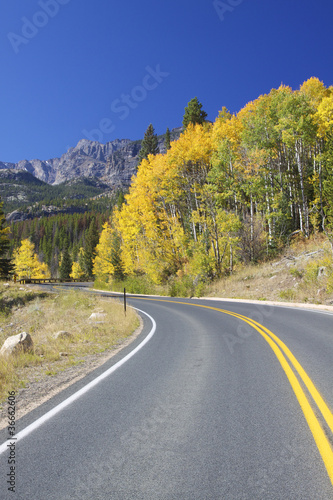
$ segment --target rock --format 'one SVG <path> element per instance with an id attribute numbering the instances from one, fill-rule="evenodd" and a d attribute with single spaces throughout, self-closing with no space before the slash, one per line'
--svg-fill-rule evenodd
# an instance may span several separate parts
<path id="1" fill-rule="evenodd" d="M 89 318 L 90 321 L 101 321 L 105 319 L 107 315 L 106 313 L 99 312 L 95 312 L 94 314 L 93 312 Z"/>
<path id="2" fill-rule="evenodd" d="M 21 222 L 29 218 L 27 214 L 21 211 L 17 210 L 14 211 L 6 215 L 6 220 L 9 222 Z"/>
<path id="3" fill-rule="evenodd" d="M 4 343 L 0 351 L 0 355 L 6 355 L 15 354 L 23 350 L 23 352 L 33 352 L 33 342 L 29 333 L 22 332 L 16 335 L 8 337 Z"/>
<path id="4" fill-rule="evenodd" d="M 328 269 L 324 266 L 323 266 L 319 268 L 318 273 L 318 278 L 326 277 L 327 275 L 326 269 Z"/>
<path id="5" fill-rule="evenodd" d="M 312 256 L 323 252 L 323 249 L 320 249 L 312 252 L 308 252 L 310 253 L 302 252 L 304 253 L 306 258 L 312 257 Z"/>
<path id="6" fill-rule="evenodd" d="M 70 332 L 64 331 L 57 331 L 53 336 L 54 339 L 69 339 L 73 338 L 73 336 Z"/>

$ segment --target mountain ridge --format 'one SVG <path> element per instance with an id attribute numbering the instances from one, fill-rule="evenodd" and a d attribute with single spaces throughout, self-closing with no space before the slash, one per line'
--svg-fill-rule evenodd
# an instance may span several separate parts
<path id="1" fill-rule="evenodd" d="M 138 155 L 141 148 L 141 140 L 133 141 L 129 139 L 116 139 L 103 144 L 97 141 L 92 141 L 88 139 L 81 139 L 75 147 L 70 148 L 59 158 L 53 158 L 46 160 L 35 159 L 31 160 L 22 160 L 16 163 L 4 162 L 0 162 L 0 172 L 4 170 L 10 171 L 24 171 L 28 172 L 38 179 L 51 185 L 56 185 L 80 177 L 93 177 L 99 179 L 113 190 L 128 188 L 130 184 L 132 176 L 136 173 L 136 169 L 138 161 Z M 158 137 L 158 145 L 161 153 L 165 152 L 164 142 L 165 134 Z M 181 133 L 182 127 L 171 130 L 171 140 L 177 139 Z"/>

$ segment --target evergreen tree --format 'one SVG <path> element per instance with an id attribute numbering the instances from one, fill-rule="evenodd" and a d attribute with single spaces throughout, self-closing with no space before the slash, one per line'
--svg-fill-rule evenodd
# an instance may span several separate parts
<path id="1" fill-rule="evenodd" d="M 99 235 L 96 220 L 92 218 L 88 231 L 86 232 L 84 254 L 84 271 L 87 278 L 91 278 L 93 275 L 93 260 L 96 256 L 96 247 L 99 241 Z"/>
<path id="2" fill-rule="evenodd" d="M 171 146 L 171 143 L 170 145 L 171 140 L 170 131 L 168 127 L 166 130 L 166 131 L 164 143 L 166 150 L 169 150 Z"/>
<path id="3" fill-rule="evenodd" d="M 85 270 L 84 272 L 85 266 L 85 255 L 84 248 L 81 246 L 79 250 L 78 257 L 78 262 L 77 260 L 78 266 L 78 267 L 82 272 L 81 276 L 85 276 Z"/>
<path id="4" fill-rule="evenodd" d="M 119 193 L 117 200 L 117 204 L 118 208 L 120 208 L 124 202 L 125 200 L 124 194 L 122 190 Z"/>
<path id="5" fill-rule="evenodd" d="M 118 234 L 115 233 L 113 236 L 112 243 L 112 251 L 111 262 L 113 266 L 114 270 L 113 276 L 115 279 L 120 281 L 124 279 L 124 269 L 121 257 L 121 240 Z"/>
<path id="6" fill-rule="evenodd" d="M 149 154 L 155 155 L 159 153 L 158 143 L 157 136 L 155 133 L 154 128 L 152 124 L 150 124 L 147 129 L 144 136 L 144 139 L 142 140 L 141 147 L 138 158 L 139 158 L 139 162 L 140 164 L 143 159 L 147 159 Z"/>
<path id="7" fill-rule="evenodd" d="M 60 278 L 63 279 L 68 279 L 70 278 L 70 274 L 72 270 L 72 262 L 68 249 L 68 245 L 66 245 L 63 251 L 63 253 L 60 268 Z"/>
<path id="8" fill-rule="evenodd" d="M 8 238 L 9 228 L 4 227 L 6 221 L 5 216 L 2 209 L 3 204 L 0 198 L 0 277 L 7 277 L 11 272 L 13 270 L 13 266 L 10 259 L 6 258 L 6 255 L 10 247 L 10 243 Z"/>
<path id="9" fill-rule="evenodd" d="M 207 116 L 207 113 L 203 110 L 202 109 L 202 104 L 200 103 L 199 102 L 197 97 L 191 99 L 185 109 L 185 113 L 183 119 L 183 126 L 185 130 L 189 124 L 189 123 L 196 124 L 200 124 L 204 123 Z"/>

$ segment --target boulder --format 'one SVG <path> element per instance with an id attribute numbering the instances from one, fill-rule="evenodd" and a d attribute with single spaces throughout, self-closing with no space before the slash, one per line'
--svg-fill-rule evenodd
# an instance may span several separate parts
<path id="1" fill-rule="evenodd" d="M 54 339 L 69 339 L 73 338 L 73 336 L 70 332 L 64 331 L 58 331 L 53 335 Z"/>
<path id="2" fill-rule="evenodd" d="M 0 351 L 0 355 L 7 355 L 19 353 L 20 351 L 27 352 L 33 352 L 33 342 L 31 336 L 27 332 L 23 332 L 16 335 L 8 337 L 4 343 Z"/>
<path id="3" fill-rule="evenodd" d="M 105 313 L 99 312 L 95 312 L 94 314 L 93 312 L 89 318 L 90 321 L 102 321 L 106 318 L 107 314 Z"/>

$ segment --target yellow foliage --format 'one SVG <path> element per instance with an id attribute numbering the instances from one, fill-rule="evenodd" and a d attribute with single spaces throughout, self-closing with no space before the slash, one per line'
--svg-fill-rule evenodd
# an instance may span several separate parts
<path id="1" fill-rule="evenodd" d="M 327 90 L 323 82 L 321 82 L 317 77 L 312 77 L 304 82 L 300 87 L 300 92 L 305 95 L 309 98 L 311 103 L 314 108 L 317 108 L 322 100 L 327 94 Z"/>
<path id="2" fill-rule="evenodd" d="M 178 141 L 174 141 L 166 155 L 151 156 L 141 163 L 136 177 L 133 181 L 129 193 L 126 197 L 126 203 L 119 212 L 115 212 L 115 225 L 122 237 L 122 259 L 125 271 L 129 273 L 145 271 L 155 283 L 159 283 L 168 272 L 176 272 L 185 256 L 186 247 L 184 227 L 181 222 L 181 207 L 184 202 L 186 186 L 190 194 L 204 179 L 209 168 L 212 149 L 210 134 L 211 126 L 189 125 Z"/>
<path id="3" fill-rule="evenodd" d="M 317 120 L 319 124 L 319 130 L 318 132 L 320 136 L 324 136 L 329 129 L 333 124 L 333 93 L 329 97 L 324 97 L 318 106 L 318 109 L 316 115 Z"/>
<path id="4" fill-rule="evenodd" d="M 93 262 L 93 274 L 99 277 L 112 275 L 114 272 L 114 267 L 112 263 L 113 250 L 113 242 L 114 230 L 110 226 L 107 221 L 103 226 L 98 245 L 96 247 L 96 256 Z"/>
<path id="5" fill-rule="evenodd" d="M 209 165 L 213 151 L 213 145 L 211 135 L 212 126 L 209 124 L 205 124 L 204 126 L 197 124 L 196 125 L 190 124 L 177 141 L 172 141 L 171 148 L 168 153 L 169 162 L 178 164 L 178 168 L 180 168 L 189 162 L 198 165 Z"/>
<path id="6" fill-rule="evenodd" d="M 50 272 L 46 263 L 41 263 L 38 258 L 37 254 L 34 253 L 35 248 L 33 243 L 28 239 L 26 239 L 21 242 L 21 246 L 14 254 L 14 259 L 15 273 L 19 279 L 24 278 L 30 278 L 41 279 L 50 277 Z"/>
<path id="7" fill-rule="evenodd" d="M 84 274 L 79 263 L 77 262 L 73 262 L 72 266 L 72 270 L 69 276 L 73 279 L 80 279 Z"/>
<path id="8" fill-rule="evenodd" d="M 319 158 L 323 142 L 316 137 L 317 125 L 323 135 L 333 122 L 333 90 L 327 88 L 316 78 L 310 78 L 296 92 L 285 84 L 249 103 L 234 116 L 223 108 L 214 124 L 190 124 L 165 154 L 151 155 L 141 162 L 121 209 L 115 209 L 113 224 L 121 238 L 122 264 L 127 274 L 146 273 L 155 284 L 165 280 L 172 274 L 180 276 L 184 273 L 218 275 L 228 266 L 229 255 L 233 260 L 238 245 L 236 236 L 240 223 L 236 213 L 243 217 L 260 215 L 267 228 L 268 242 L 278 238 L 280 229 L 288 231 L 294 222 L 295 205 L 301 206 L 300 193 L 304 194 L 312 182 L 314 194 L 311 201 L 316 202 L 319 182 L 317 174 Z M 308 160 L 314 163 L 314 175 L 305 177 L 300 160 L 306 165 Z M 109 275 L 113 269 L 105 267 L 104 272 Z M 302 158 L 296 155 L 301 151 Z M 303 203 L 304 213 L 307 206 Z M 303 184 L 297 187 L 300 180 Z"/>
<path id="9" fill-rule="evenodd" d="M 115 226 L 122 239 L 122 260 L 126 273 L 145 272 L 153 282 L 159 283 L 169 275 L 181 270 L 186 261 L 189 249 L 190 239 L 186 225 L 190 225 L 195 241 L 197 240 L 196 227 L 198 223 L 193 215 L 186 223 L 184 218 L 188 212 L 194 214 L 204 210 L 207 204 L 213 203 L 212 194 L 206 188 L 207 175 L 210 169 L 214 147 L 212 137 L 213 126 L 209 124 L 203 126 L 190 124 L 177 141 L 172 142 L 171 147 L 165 155 L 151 156 L 140 164 L 137 175 L 134 179 L 121 211 L 115 210 Z M 235 118 L 231 118 L 230 122 L 234 124 Z"/>
<path id="10" fill-rule="evenodd" d="M 224 140 L 230 141 L 231 145 L 234 147 L 240 144 L 241 137 L 241 133 L 243 129 L 243 125 L 241 121 L 238 116 L 233 115 L 229 120 L 224 120 L 217 118 L 213 126 L 212 135 L 212 140 L 215 148 L 217 148 L 220 142 Z"/>

